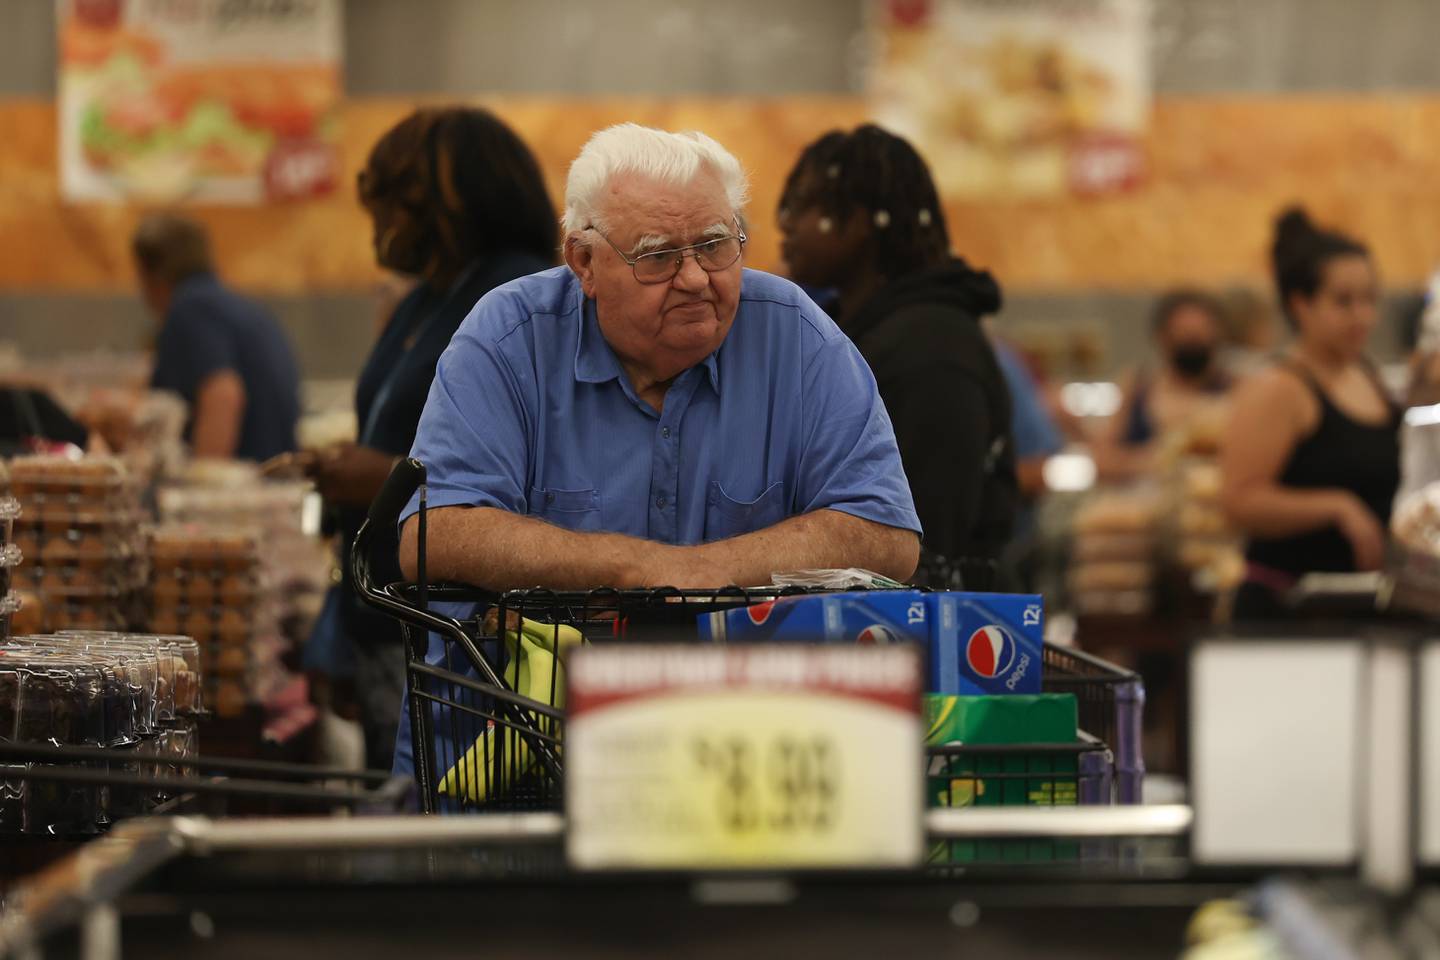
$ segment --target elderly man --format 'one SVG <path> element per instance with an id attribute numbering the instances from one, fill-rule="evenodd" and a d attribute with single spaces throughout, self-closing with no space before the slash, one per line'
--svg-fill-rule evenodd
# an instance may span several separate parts
<path id="1" fill-rule="evenodd" d="M 745 177 L 737 160 L 711 138 L 625 124 L 597 133 L 569 170 L 564 221 L 566 265 L 497 287 L 477 304 L 441 358 L 412 453 L 429 468 L 428 576 L 489 587 L 714 586 L 768 583 L 774 570 L 859 566 L 904 580 L 917 566 L 920 530 L 890 424 L 869 368 L 836 325 L 790 282 L 743 268 Z M 417 504 L 405 513 L 400 554 L 407 575 L 415 575 Z"/>

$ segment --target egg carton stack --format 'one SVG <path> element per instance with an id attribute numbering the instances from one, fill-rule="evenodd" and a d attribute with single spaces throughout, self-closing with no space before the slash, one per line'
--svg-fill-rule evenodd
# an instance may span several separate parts
<path id="1" fill-rule="evenodd" d="M 1176 566 L 1190 577 L 1192 584 L 1208 592 L 1216 592 L 1236 588 L 1243 579 L 1245 569 L 1242 540 L 1228 522 L 1221 503 L 1222 476 L 1218 463 L 1208 458 L 1188 458 L 1177 463 L 1171 479 L 1171 508 L 1166 511 L 1168 522 L 1173 525 L 1169 531 Z"/>
<path id="2" fill-rule="evenodd" d="M 187 473 L 183 483 L 167 484 L 157 491 L 157 507 L 162 523 L 231 531 L 245 531 L 265 547 L 260 553 L 255 608 L 265 615 L 257 622 L 256 647 L 262 654 L 251 662 L 250 697 L 257 702 L 268 703 L 274 693 L 296 683 L 300 678 L 285 667 L 281 659 L 307 639 L 329 583 L 334 554 L 318 536 L 318 506 L 310 483 L 261 480 L 252 468 L 248 473 L 228 465 L 196 464 Z"/>
<path id="3" fill-rule="evenodd" d="M 136 623 L 145 582 L 142 530 L 147 517 L 140 504 L 140 492 L 121 461 L 113 458 L 70 459 L 50 456 L 18 457 L 10 462 L 10 486 L 21 512 L 14 525 L 16 543 L 25 561 L 13 571 L 17 589 L 35 598 L 37 608 L 29 618 L 38 630 L 55 631 L 70 629 L 123 630 Z"/>
<path id="4" fill-rule="evenodd" d="M 309 482 L 269 481 L 232 470 L 223 475 L 210 468 L 195 473 L 194 464 L 185 484 L 167 484 L 156 491 L 157 512 L 162 523 L 185 523 L 252 532 L 268 547 L 261 559 L 266 581 L 283 601 L 309 589 L 321 590 L 328 585 L 330 554 L 324 542 L 318 537 L 318 515 L 312 518 L 313 487 Z"/>
<path id="5" fill-rule="evenodd" d="M 1074 611 L 1082 616 L 1147 616 L 1154 609 L 1160 503 L 1155 495 L 1145 492 L 1115 491 L 1098 494 L 1080 507 L 1075 514 L 1071 555 L 1067 583 Z"/>
<path id="6" fill-rule="evenodd" d="M 197 641 L 202 671 L 206 679 L 205 700 L 217 716 L 228 718 L 244 713 L 248 703 L 264 703 L 285 671 L 281 661 L 287 645 L 280 631 L 273 595 L 266 587 L 258 538 L 246 531 L 226 531 L 198 525 L 163 525 L 155 530 L 151 539 L 150 627 L 158 634 L 182 634 Z"/>
<path id="7" fill-rule="evenodd" d="M 0 741 L 61 747 L 103 748 L 114 753 L 114 761 L 9 765 L 0 768 L 0 832 L 56 836 L 81 836 L 100 832 L 117 819 L 149 813 L 167 797 L 156 787 L 107 787 L 83 778 L 64 780 L 16 776 L 24 768 L 66 766 L 78 771 L 96 770 L 142 776 L 178 773 L 178 761 L 197 755 L 193 721 L 202 709 L 198 648 L 189 639 L 97 633 L 13 637 L 0 645 Z"/>
<path id="8" fill-rule="evenodd" d="M 0 641 L 10 636 L 12 617 L 22 609 L 23 601 L 15 590 L 15 572 L 23 560 L 23 553 L 14 540 L 14 525 L 20 514 L 20 505 L 8 492 L 8 471 L 0 461 Z"/>

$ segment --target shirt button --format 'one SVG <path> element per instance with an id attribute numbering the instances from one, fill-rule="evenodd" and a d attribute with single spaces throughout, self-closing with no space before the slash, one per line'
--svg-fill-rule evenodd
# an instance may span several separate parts
<path id="1" fill-rule="evenodd" d="M 657 508 L 662 510 L 666 508 L 667 502 L 666 498 L 662 497 L 658 497 L 655 502 Z"/>
<path id="2" fill-rule="evenodd" d="M 671 431 L 669 427 L 663 427 L 661 432 L 663 438 L 668 440 L 671 436 Z"/>

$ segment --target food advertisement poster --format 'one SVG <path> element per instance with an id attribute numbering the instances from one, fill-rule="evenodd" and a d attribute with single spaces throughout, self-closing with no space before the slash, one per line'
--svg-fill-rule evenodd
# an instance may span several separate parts
<path id="1" fill-rule="evenodd" d="M 1130 189 L 1144 178 L 1143 140 L 1151 102 L 1149 51 L 1150 0 L 873 0 L 871 14 L 873 55 L 868 86 L 876 122 L 912 140 L 930 164 L 942 193 L 961 199 L 1047 198 L 1070 194 L 1103 194 Z"/>
<path id="2" fill-rule="evenodd" d="M 334 189 L 338 173 L 337 126 L 342 90 L 341 0 L 58 0 L 60 187 L 66 200 L 252 204 L 308 198 Z"/>

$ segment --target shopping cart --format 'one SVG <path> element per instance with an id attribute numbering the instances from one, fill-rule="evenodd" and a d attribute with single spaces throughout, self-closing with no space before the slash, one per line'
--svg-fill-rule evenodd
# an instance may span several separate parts
<path id="1" fill-rule="evenodd" d="M 1142 803 L 1142 790 L 1145 771 L 1142 748 L 1142 719 L 1145 696 L 1143 680 L 1139 674 L 1079 650 L 1046 644 L 1043 649 L 1043 690 L 1052 693 L 1073 693 L 1077 700 L 1079 728 L 1093 735 L 1114 752 L 1115 802 L 1128 805 Z"/>
<path id="2" fill-rule="evenodd" d="M 424 566 L 427 521 L 424 465 L 409 459 L 397 466 L 358 534 L 352 554 L 353 578 L 364 599 L 401 623 L 404 635 L 413 761 L 422 809 L 426 812 L 554 810 L 560 808 L 565 717 L 563 676 L 568 653 L 576 644 L 617 640 L 660 643 L 693 641 L 699 615 L 807 592 L 801 588 L 726 588 L 718 590 L 600 589 L 587 591 L 517 590 L 498 594 L 462 586 L 428 583 Z M 1046 649 L 1047 690 L 1077 693 L 1083 728 L 1092 723 L 1112 737 L 1120 731 L 1115 714 L 1122 687 L 1139 679 L 1091 657 Z M 1052 784 L 1069 783 L 1051 791 L 1051 802 L 1110 803 L 1112 759 L 1104 741 L 1058 747 L 1074 768 L 1047 769 Z M 397 518 L 417 490 L 420 500 L 417 527 L 418 565 L 416 583 L 375 584 L 371 558 L 397 546 Z M 1004 770 L 982 779 L 997 784 L 1014 771 Z M 944 762 L 954 764 L 969 748 L 959 748 Z"/>

